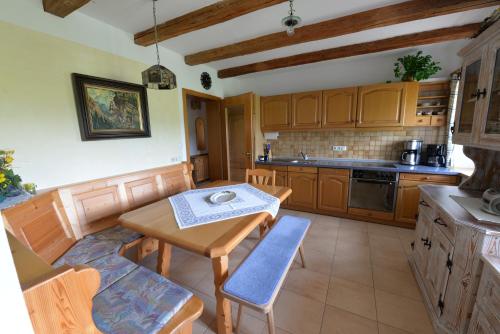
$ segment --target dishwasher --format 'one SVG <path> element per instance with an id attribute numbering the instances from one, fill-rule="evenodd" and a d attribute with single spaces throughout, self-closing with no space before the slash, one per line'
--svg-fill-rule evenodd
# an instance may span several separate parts
<path id="1" fill-rule="evenodd" d="M 398 180 L 398 173 L 389 171 L 368 170 L 358 169 L 353 169 L 350 184 L 349 207 L 384 212 L 394 212 L 395 207 L 396 195 Z"/>

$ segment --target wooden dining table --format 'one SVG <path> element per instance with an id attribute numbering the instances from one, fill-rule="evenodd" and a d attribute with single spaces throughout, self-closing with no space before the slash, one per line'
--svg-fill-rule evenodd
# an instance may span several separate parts
<path id="1" fill-rule="evenodd" d="M 228 334 L 233 332 L 230 301 L 224 298 L 220 292 L 220 287 L 228 277 L 228 266 L 230 253 L 257 227 L 269 217 L 269 213 L 263 212 L 181 230 L 178 226 L 169 199 L 167 198 L 124 214 L 119 218 L 123 226 L 136 231 L 159 241 L 157 272 L 168 278 L 172 246 L 175 246 L 193 252 L 211 259 L 214 276 L 215 294 L 217 304 L 216 311 L 218 334 Z M 291 193 L 291 189 L 286 187 L 261 185 L 252 185 L 263 191 L 278 198 L 282 204 Z M 238 183 L 227 181 L 216 181 L 211 183 L 207 187 L 225 186 Z"/>

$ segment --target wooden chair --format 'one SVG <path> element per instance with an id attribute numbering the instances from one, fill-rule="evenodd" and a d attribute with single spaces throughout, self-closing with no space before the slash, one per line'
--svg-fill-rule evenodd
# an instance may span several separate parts
<path id="1" fill-rule="evenodd" d="M 270 180 L 272 186 L 275 186 L 276 180 L 276 171 L 267 170 L 263 169 L 246 169 L 246 173 L 245 182 L 248 183 L 267 185 L 269 185 Z M 262 238 L 267 228 L 273 224 L 275 220 L 268 219 L 263 223 L 259 227 L 260 238 Z"/>
<path id="2" fill-rule="evenodd" d="M 267 185 L 270 185 L 275 186 L 276 180 L 276 171 L 267 170 L 263 169 L 246 169 L 246 173 L 245 182 L 248 183 Z M 269 181 L 271 181 L 271 184 L 269 184 Z M 251 177 L 251 181 L 250 183 L 250 179 Z"/>

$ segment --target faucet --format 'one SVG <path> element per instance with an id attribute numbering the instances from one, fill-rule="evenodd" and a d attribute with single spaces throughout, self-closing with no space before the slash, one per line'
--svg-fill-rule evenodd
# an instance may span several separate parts
<path id="1" fill-rule="evenodd" d="M 303 153 L 303 151 L 299 151 L 301 152 L 299 153 L 302 157 L 304 160 L 308 160 L 309 158 L 307 154 Z"/>

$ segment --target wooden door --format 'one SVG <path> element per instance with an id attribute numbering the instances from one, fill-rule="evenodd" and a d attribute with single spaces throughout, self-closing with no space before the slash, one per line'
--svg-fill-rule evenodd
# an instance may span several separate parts
<path id="1" fill-rule="evenodd" d="M 213 101 L 207 100 L 206 104 L 207 114 L 207 135 L 208 141 L 207 145 L 209 158 L 209 177 L 212 181 L 226 179 L 227 177 L 227 153 L 225 149 L 225 133 L 224 128 L 225 118 L 221 110 L 221 103 L 218 101 Z"/>
<path id="2" fill-rule="evenodd" d="M 313 129 L 321 127 L 321 117 L 322 93 L 320 90 L 315 92 L 309 92 L 293 94 L 292 97 L 292 128 L 299 129 Z"/>
<path id="3" fill-rule="evenodd" d="M 358 95 L 357 116 L 357 127 L 382 127 L 403 126 L 406 91 L 406 83 L 393 83 L 391 84 L 380 84 L 360 87 Z"/>
<path id="4" fill-rule="evenodd" d="M 253 169 L 254 163 L 253 150 L 253 140 L 252 119 L 254 93 L 247 93 L 238 96 L 230 97 L 223 99 L 223 105 L 225 110 L 227 139 L 226 140 L 226 145 L 229 158 L 228 161 L 228 180 L 244 182 L 246 168 Z"/>
<path id="5" fill-rule="evenodd" d="M 425 277 L 427 268 L 427 264 L 429 256 L 430 250 L 428 246 L 428 243 L 430 239 L 430 230 L 431 224 L 429 220 L 426 215 L 423 214 L 419 216 L 415 232 L 415 238 L 413 246 L 413 256 L 417 269 L 420 273 L 422 277 Z"/>
<path id="6" fill-rule="evenodd" d="M 419 205 L 420 191 L 418 186 L 424 183 L 416 181 L 412 181 L 400 180 L 398 188 L 396 211 L 395 216 L 395 220 L 402 223 L 411 224 L 415 224 L 418 217 L 418 209 Z"/>
<path id="7" fill-rule="evenodd" d="M 285 129 L 289 129 L 291 126 L 291 94 L 284 94 L 286 95 L 281 95 L 265 97 L 261 97 L 261 125 L 262 131 L 277 131 Z"/>
<path id="8" fill-rule="evenodd" d="M 316 209 L 317 197 L 317 174 L 302 173 L 294 172 L 288 172 L 288 178 L 287 185 L 292 189 L 292 193 L 288 199 L 288 206 L 292 208 L 300 208 L 312 210 Z"/>
<path id="9" fill-rule="evenodd" d="M 353 87 L 351 88 L 345 88 L 323 91 L 322 118 L 322 128 L 350 128 L 355 127 L 357 100 L 357 87 Z"/>
<path id="10" fill-rule="evenodd" d="M 446 289 L 449 277 L 452 267 L 447 265 L 452 262 L 454 248 L 452 244 L 440 230 L 437 226 L 432 226 L 429 240 L 430 244 L 430 251 L 426 270 L 425 283 L 431 303 L 437 316 L 440 317 L 443 312 L 440 306 L 441 302 L 444 302 Z"/>
<path id="11" fill-rule="evenodd" d="M 318 180 L 318 203 L 317 205 L 318 209 L 334 213 L 336 212 L 347 213 L 348 205 L 349 174 L 349 170 L 320 169 Z"/>

